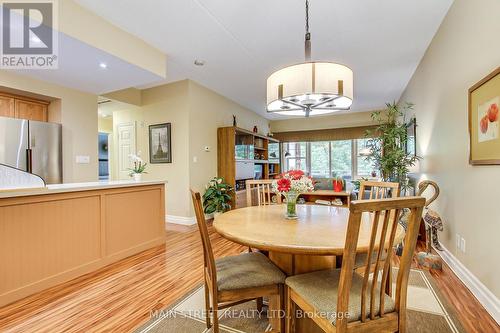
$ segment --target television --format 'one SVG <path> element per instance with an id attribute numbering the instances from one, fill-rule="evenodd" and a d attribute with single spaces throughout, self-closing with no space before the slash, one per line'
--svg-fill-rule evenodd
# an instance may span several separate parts
<path id="1" fill-rule="evenodd" d="M 264 166 L 261 164 L 255 164 L 254 169 L 254 179 L 259 180 L 259 179 L 263 179 L 264 170 L 263 169 Z"/>

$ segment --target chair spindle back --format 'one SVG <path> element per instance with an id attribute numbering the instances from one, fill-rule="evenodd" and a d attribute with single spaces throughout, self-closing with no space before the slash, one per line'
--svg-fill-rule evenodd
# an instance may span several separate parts
<path id="1" fill-rule="evenodd" d="M 264 180 L 247 180 L 246 184 L 247 206 L 259 206 L 270 205 L 275 204 L 272 201 L 272 197 L 276 194 L 276 203 L 277 204 L 281 203 L 281 195 L 272 193 L 272 179 L 268 179 Z M 254 197 L 257 204 L 254 204 Z"/>
<path id="2" fill-rule="evenodd" d="M 378 319 L 385 315 L 385 287 L 390 270 L 390 264 L 393 251 L 387 251 L 387 258 L 382 260 L 382 250 L 393 247 L 398 228 L 401 211 L 406 208 L 410 210 L 408 225 L 404 241 L 405 246 L 401 259 L 396 284 L 396 310 L 403 319 L 406 315 L 406 300 L 408 279 L 412 258 L 416 244 L 422 212 L 425 203 L 425 199 L 421 197 L 405 197 L 403 198 L 395 198 L 371 200 L 361 200 L 351 202 L 349 219 L 339 285 L 337 329 L 341 332 L 346 332 L 348 319 L 341 315 L 348 312 L 349 296 L 353 275 L 353 270 L 360 228 L 364 217 L 365 224 L 368 217 L 371 221 L 371 234 L 367 253 L 374 253 L 376 262 L 370 256 L 366 256 L 365 271 L 369 272 L 370 266 L 375 264 L 375 269 L 370 281 L 370 274 L 364 274 L 361 293 L 361 322 Z M 379 302 L 379 313 L 376 315 L 376 302 Z M 382 275 L 379 282 L 380 270 Z"/>
<path id="3" fill-rule="evenodd" d="M 400 196 L 400 184 L 393 182 L 384 182 L 364 181 L 360 181 L 359 199 L 361 200 L 366 199 L 370 200 L 374 199 L 395 198 Z M 369 191 L 367 199 L 365 196 L 366 191 Z"/>

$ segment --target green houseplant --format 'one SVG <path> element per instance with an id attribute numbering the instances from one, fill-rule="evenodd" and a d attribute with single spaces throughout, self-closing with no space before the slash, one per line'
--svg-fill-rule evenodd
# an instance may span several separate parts
<path id="1" fill-rule="evenodd" d="M 386 103 L 387 108 L 382 111 L 376 111 L 371 114 L 372 119 L 377 123 L 375 129 L 367 131 L 366 135 L 368 139 L 367 146 L 370 152 L 366 157 L 369 161 L 373 162 L 380 173 L 384 181 L 399 182 L 403 191 L 411 187 L 408 177 L 409 169 L 413 165 L 421 158 L 406 150 L 406 144 L 408 139 L 407 128 L 405 120 L 405 113 L 413 108 L 413 104 L 407 103 L 400 106 L 395 103 Z"/>
<path id="2" fill-rule="evenodd" d="M 231 207 L 230 202 L 232 198 L 231 195 L 233 192 L 233 187 L 226 183 L 225 183 L 223 178 L 215 177 L 206 185 L 206 190 L 203 196 L 203 205 L 205 214 L 222 213 L 230 209 Z"/>
<path id="3" fill-rule="evenodd" d="M 353 187 L 355 191 L 359 191 L 360 187 L 360 186 L 361 181 L 366 181 L 369 179 L 365 177 L 361 177 L 361 179 L 353 180 L 351 182 L 353 185 Z"/>

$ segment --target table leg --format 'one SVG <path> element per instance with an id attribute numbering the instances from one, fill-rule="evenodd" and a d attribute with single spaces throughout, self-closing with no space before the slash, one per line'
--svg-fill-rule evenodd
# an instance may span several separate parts
<path id="1" fill-rule="evenodd" d="M 304 255 L 294 255 L 285 253 L 273 252 L 269 252 L 269 259 L 288 276 L 307 273 L 320 270 L 331 269 L 337 267 L 335 256 Z"/>

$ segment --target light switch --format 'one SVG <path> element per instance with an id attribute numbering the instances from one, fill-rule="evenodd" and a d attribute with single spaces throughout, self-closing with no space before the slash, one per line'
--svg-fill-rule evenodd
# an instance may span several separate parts
<path id="1" fill-rule="evenodd" d="M 198 161 L 198 160 L 197 156 L 193 156 L 193 163 L 197 163 Z"/>
<path id="2" fill-rule="evenodd" d="M 77 155 L 76 158 L 76 163 L 79 164 L 89 164 L 90 162 L 90 156 L 81 155 Z"/>

